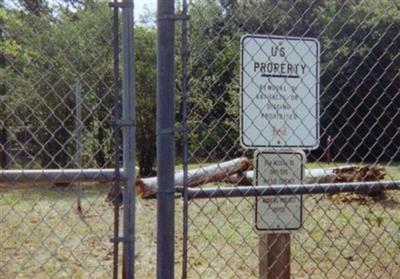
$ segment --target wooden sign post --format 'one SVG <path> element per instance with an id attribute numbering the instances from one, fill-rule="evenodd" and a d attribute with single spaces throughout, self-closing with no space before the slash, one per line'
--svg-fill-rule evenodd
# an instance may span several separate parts
<path id="1" fill-rule="evenodd" d="M 290 279 L 290 240 L 291 236 L 288 231 L 299 229 L 302 225 L 302 199 L 301 195 L 282 196 L 278 195 L 277 196 L 257 197 L 256 204 L 256 228 L 260 231 L 259 254 L 259 278 L 266 279 L 273 279 L 277 278 L 286 279 Z M 272 188 L 274 184 L 292 184 L 299 183 L 303 180 L 304 152 L 300 151 L 283 151 L 281 152 L 256 152 L 256 166 L 255 179 L 256 185 L 271 185 Z"/>
<path id="2" fill-rule="evenodd" d="M 274 278 L 289 279 L 290 277 L 290 241 L 291 237 L 290 233 L 265 233 L 260 235 L 259 250 L 259 279 L 270 279 Z"/>

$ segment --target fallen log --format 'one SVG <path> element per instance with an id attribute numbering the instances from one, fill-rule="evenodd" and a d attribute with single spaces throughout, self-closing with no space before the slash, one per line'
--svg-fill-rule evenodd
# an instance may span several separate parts
<path id="1" fill-rule="evenodd" d="M 386 173 L 385 170 L 382 166 L 378 165 L 357 166 L 349 165 L 345 165 L 332 168 L 322 169 L 324 168 L 308 169 L 305 170 L 304 179 L 304 183 L 310 184 L 315 183 L 336 183 L 345 182 L 368 181 L 377 181 L 383 179 Z M 250 170 L 242 173 L 238 173 L 231 176 L 226 181 L 226 182 L 238 185 L 252 185 L 253 181 L 254 171 Z"/>
<path id="2" fill-rule="evenodd" d="M 384 167 L 380 165 L 367 165 L 363 166 L 357 166 L 350 169 L 344 170 L 346 169 L 341 170 L 336 173 L 336 178 L 334 182 L 340 183 L 341 182 L 371 181 L 378 181 L 383 179 L 386 175 L 386 171 Z M 377 191 L 371 191 L 352 193 L 342 193 L 330 195 L 333 200 L 344 203 L 348 203 L 354 201 L 362 202 L 366 201 L 366 197 L 372 197 L 375 199 L 381 199 L 386 197 L 385 190 L 382 189 Z"/>
<path id="3" fill-rule="evenodd" d="M 306 169 L 304 176 L 304 182 L 309 184 L 314 183 L 327 183 L 340 182 L 335 180 L 339 179 L 338 178 L 338 173 L 346 174 L 349 171 L 353 170 L 354 166 L 349 166 L 340 166 L 339 167 L 323 169 L 324 168 L 312 169 Z M 251 170 L 240 173 L 234 174 L 227 179 L 226 178 L 226 182 L 231 184 L 248 186 L 253 184 L 254 170 Z M 342 179 L 341 182 L 345 182 Z"/>
<path id="4" fill-rule="evenodd" d="M 385 168 L 380 165 L 368 165 L 362 166 L 346 165 L 333 168 L 329 168 L 325 169 L 321 168 L 315 169 L 305 169 L 304 182 L 308 184 L 319 183 L 341 183 L 346 182 L 369 181 L 378 181 L 384 178 L 386 174 Z M 366 196 L 377 198 L 382 198 L 386 196 L 382 189 L 381 191 L 358 193 L 342 193 L 330 195 L 328 196 L 340 202 L 364 201 Z M 247 172 L 235 174 L 230 177 L 228 182 L 237 185 L 252 185 L 253 181 L 254 171 L 245 171 Z"/>
<path id="5" fill-rule="evenodd" d="M 188 171 L 188 187 L 194 187 L 208 183 L 217 182 L 238 185 L 252 185 L 253 181 L 254 171 L 252 171 L 252 162 L 247 158 L 243 157 L 221 163 L 214 164 L 199 168 L 193 169 Z M 323 168 L 309 169 L 305 169 L 304 182 L 309 184 L 314 183 L 335 183 L 344 182 L 367 181 L 377 181 L 381 179 L 385 176 L 385 169 L 379 165 L 362 166 L 347 165 L 324 169 Z M 138 195 L 144 198 L 155 197 L 157 190 L 157 177 L 151 177 L 147 178 L 137 178 L 136 185 Z M 183 172 L 179 171 L 175 173 L 175 186 L 183 186 Z"/>
<path id="6" fill-rule="evenodd" d="M 194 187 L 205 184 L 213 182 L 226 182 L 229 178 L 229 177 L 238 173 L 242 173 L 252 168 L 252 163 L 248 158 L 242 157 L 236 159 L 221 163 L 209 165 L 208 166 L 194 169 L 188 171 L 188 187 Z M 139 195 L 144 198 L 149 198 L 155 196 L 157 189 L 157 177 L 152 177 L 148 178 L 137 178 L 136 184 L 138 196 Z M 175 172 L 175 186 L 183 186 L 183 171 Z"/>

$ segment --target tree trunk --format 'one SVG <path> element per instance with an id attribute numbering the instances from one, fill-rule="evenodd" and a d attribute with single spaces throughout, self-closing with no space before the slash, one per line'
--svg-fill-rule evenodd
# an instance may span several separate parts
<path id="1" fill-rule="evenodd" d="M 252 165 L 250 160 L 244 157 L 217 164 L 213 164 L 202 168 L 193 169 L 188 171 L 188 187 L 194 187 L 205 184 L 213 182 L 224 182 L 230 176 L 239 172 L 243 172 L 251 168 Z M 157 191 L 157 177 L 151 177 L 149 178 L 137 179 L 136 183 L 137 189 L 138 194 L 145 198 L 153 197 Z M 175 186 L 183 186 L 183 172 L 181 171 L 175 173 Z"/>
<path id="2" fill-rule="evenodd" d="M 357 166 L 351 165 L 344 165 L 338 167 L 323 169 L 325 168 L 306 169 L 304 175 L 304 183 L 310 184 L 313 183 L 337 183 L 344 182 L 367 181 L 377 181 L 383 178 L 386 174 L 385 170 L 382 166 L 378 165 Z M 237 173 L 230 176 L 227 182 L 238 185 L 252 185 L 253 181 L 254 171 L 250 170 L 242 173 Z"/>
<path id="3" fill-rule="evenodd" d="M 8 168 L 9 160 L 7 153 L 7 149 L 8 135 L 5 125 L 2 125 L 0 129 L 0 166 L 3 170 L 4 169 Z"/>

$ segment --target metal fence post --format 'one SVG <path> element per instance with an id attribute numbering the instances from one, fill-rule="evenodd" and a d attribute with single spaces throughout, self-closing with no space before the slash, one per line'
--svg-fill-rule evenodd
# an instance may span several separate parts
<path id="1" fill-rule="evenodd" d="M 188 104 L 187 100 L 188 94 L 188 25 L 186 20 L 183 19 L 181 27 L 181 48 L 182 78 L 182 117 L 181 124 L 183 129 L 182 134 L 182 153 L 183 175 L 183 230 L 182 253 L 182 279 L 186 279 L 187 277 L 188 242 L 188 220 L 189 215 L 188 206 L 189 206 L 188 199 L 187 185 L 188 179 L 188 166 L 189 160 L 188 137 Z M 188 9 L 188 5 L 187 0 L 182 0 L 182 15 L 187 17 Z"/>
<path id="2" fill-rule="evenodd" d="M 120 212 L 119 212 L 122 201 L 122 193 L 120 185 L 121 179 L 120 167 L 121 165 L 120 159 L 121 155 L 121 140 L 120 136 L 121 130 L 119 125 L 115 121 L 114 126 L 115 163 L 115 172 L 113 189 L 109 194 L 111 195 L 111 199 L 114 205 L 114 218 L 113 261 L 113 279 L 119 279 L 119 241 L 116 239 L 119 237 L 120 227 Z M 119 45 L 120 43 L 119 28 L 119 9 L 117 6 L 113 6 L 113 72 L 114 94 L 114 116 L 115 120 L 119 120 L 121 117 L 121 111 L 120 88 L 121 88 L 119 63 L 120 61 L 119 57 L 120 53 Z M 115 5 L 119 2 L 115 0 L 111 3 Z"/>
<path id="3" fill-rule="evenodd" d="M 123 167 L 126 173 L 127 178 L 123 194 L 123 205 L 124 209 L 123 216 L 123 278 L 128 279 L 134 278 L 134 260 L 135 248 L 134 244 L 135 238 L 135 160 L 136 153 L 135 130 L 135 85 L 133 31 L 133 0 L 126 0 L 126 5 L 123 10 L 122 15 L 123 28 L 122 33 L 123 76 L 123 130 Z"/>
<path id="4" fill-rule="evenodd" d="M 82 167 L 82 132 L 83 128 L 82 121 L 82 104 L 81 85 L 80 80 L 77 80 L 75 86 L 75 114 L 76 120 L 75 118 L 76 134 L 76 143 L 75 160 L 76 166 L 74 167 L 81 169 Z M 77 209 L 79 213 L 82 213 L 82 188 L 80 183 L 78 182 L 76 186 L 77 196 Z"/>
<path id="5" fill-rule="evenodd" d="M 158 218 L 157 225 L 157 278 L 174 278 L 174 178 L 175 156 L 175 142 L 174 138 L 175 124 L 175 106 L 174 89 L 175 85 L 174 50 L 175 29 L 174 6 L 174 0 L 158 0 L 157 15 L 157 80 L 157 173 L 158 177 L 157 210 Z"/>

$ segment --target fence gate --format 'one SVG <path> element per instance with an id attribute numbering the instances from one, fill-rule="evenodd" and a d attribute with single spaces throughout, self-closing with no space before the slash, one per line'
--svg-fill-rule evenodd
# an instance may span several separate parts
<path id="1" fill-rule="evenodd" d="M 133 278 L 134 268 L 134 252 L 135 166 L 135 102 L 133 72 L 133 8 L 132 1 L 108 3 L 104 1 L 38 1 L 12 0 L 0 2 L 1 38 L 0 147 L 0 252 L 0 278 L 12 278 L 117 278 L 119 273 L 124 273 L 124 278 Z M 123 222 L 120 230 L 119 216 L 120 206 L 123 211 Z M 118 250 L 119 241 L 124 248 L 121 254 Z M 118 259 L 123 257 L 123 264 L 118 265 Z M 119 185 L 124 186 L 121 194 Z"/>
<path id="2" fill-rule="evenodd" d="M 400 167 L 400 111 L 400 32 L 399 1 L 348 1 L 235 1 L 193 0 L 179 8 L 191 18 L 179 26 L 181 63 L 176 74 L 181 81 L 179 100 L 183 103 L 179 114 L 184 130 L 181 151 L 184 171 L 183 203 L 176 206 L 176 212 L 182 212 L 183 226 L 176 229 L 183 234 L 182 278 L 397 278 L 400 271 Z"/>
<path id="3" fill-rule="evenodd" d="M 158 0 L 158 38 L 155 23 L 138 23 L 133 33 L 133 1 L 9 0 L 0 2 L 1 41 L 0 65 L 0 278 L 117 278 L 119 274 L 126 278 L 154 278 L 156 274 L 156 243 L 158 255 L 158 277 L 171 278 L 175 275 L 188 278 L 397 278 L 400 271 L 400 49 L 400 20 L 398 0 L 294 0 L 183 0 L 179 2 Z M 150 176 L 156 151 L 158 155 L 158 228 L 156 240 L 155 214 L 157 205 L 155 200 L 135 199 L 135 158 Z M 154 195 L 154 177 L 141 182 L 152 181 L 151 190 L 140 188 L 142 196 Z M 158 101 L 157 133 L 154 123 L 156 80 Z M 184 171 L 176 174 L 174 190 L 174 167 L 182 163 Z M 136 49 L 141 50 L 134 60 L 133 35 Z M 135 217 L 140 223 L 135 236 Z M 176 86 L 177 95 L 175 108 L 173 94 Z M 179 143 L 174 150 L 174 135 Z M 180 155 L 175 165 L 174 154 Z M 136 135 L 136 108 L 138 131 Z M 159 148 L 155 148 L 156 135 Z"/>

